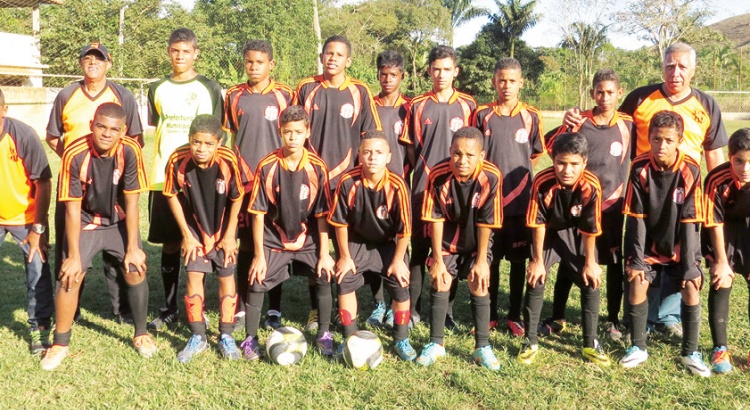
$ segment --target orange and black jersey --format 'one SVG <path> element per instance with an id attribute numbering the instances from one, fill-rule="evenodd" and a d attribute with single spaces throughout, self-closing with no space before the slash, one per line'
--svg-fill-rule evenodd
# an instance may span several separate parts
<path id="1" fill-rule="evenodd" d="M 742 189 L 742 184 L 732 170 L 730 162 L 726 162 L 712 170 L 706 177 L 704 207 L 706 216 L 704 227 L 719 227 L 725 224 L 740 224 L 745 226 L 750 215 L 750 190 Z"/>
<path id="2" fill-rule="evenodd" d="M 407 173 L 406 162 L 406 148 L 399 140 L 403 132 L 408 103 L 411 101 L 402 95 L 400 95 L 393 106 L 386 106 L 378 95 L 374 97 L 374 101 L 383 130 L 388 140 L 392 156 L 387 168 L 392 172 L 400 176 L 405 178 Z"/>
<path id="3" fill-rule="evenodd" d="M 51 179 L 51 170 L 43 147 L 38 135 L 31 127 L 16 119 L 5 117 L 2 121 L 2 132 L 0 136 L 0 184 L 3 188 L 4 197 L 0 204 L 0 225 L 24 225 L 33 223 L 36 213 L 34 181 L 47 179 Z"/>
<path id="4" fill-rule="evenodd" d="M 691 94 L 682 100 L 675 102 L 670 101 L 663 93 L 662 84 L 656 84 L 638 88 L 633 91 L 625 98 L 619 110 L 631 116 L 637 128 L 637 135 L 636 156 L 649 151 L 648 130 L 650 121 L 654 114 L 663 110 L 675 112 L 683 118 L 684 124 L 684 139 L 679 148 L 700 164 L 702 152 L 716 149 L 727 145 L 728 139 L 727 133 L 722 120 L 719 106 L 711 96 L 693 87 Z"/>
<path id="5" fill-rule="evenodd" d="M 582 234 L 592 236 L 598 236 L 602 234 L 601 221 L 601 203 L 602 193 L 599 181 L 595 175 L 588 170 L 584 170 L 576 183 L 571 188 L 564 188 L 559 184 L 553 167 L 548 167 L 537 174 L 534 179 L 526 219 L 527 226 L 531 228 L 544 227 L 550 231 L 557 231 L 574 228 Z"/>
<path id="6" fill-rule="evenodd" d="M 326 217 L 329 211 L 331 191 L 329 187 L 328 172 L 325 163 L 321 158 L 305 149 L 297 170 L 288 169 L 281 148 L 262 159 L 256 172 L 248 212 L 255 214 L 265 214 L 264 246 L 274 250 L 298 251 L 304 249 L 312 249 L 317 241 L 317 222 L 315 218 Z"/>
<path id="7" fill-rule="evenodd" d="M 247 83 L 239 84 L 227 90 L 224 105 L 224 115 L 223 128 L 234 135 L 234 144 L 240 156 L 240 169 L 249 176 L 247 190 L 251 190 L 252 176 L 262 158 L 281 147 L 281 139 L 279 133 L 279 114 L 290 105 L 293 99 L 293 90 L 288 86 L 272 81 L 262 92 L 253 92 L 252 88 Z"/>
<path id="8" fill-rule="evenodd" d="M 632 163 L 627 187 L 623 213 L 629 217 L 640 219 L 644 222 L 638 230 L 631 222 L 626 229 L 624 250 L 627 265 L 642 268 L 647 264 L 669 264 L 683 261 L 689 265 L 693 255 L 699 251 L 697 226 L 704 221 L 703 198 L 701 184 L 700 165 L 685 153 L 679 151 L 674 166 L 661 172 L 649 153 L 636 157 Z"/>
<path id="9" fill-rule="evenodd" d="M 328 166 L 330 190 L 334 190 L 341 174 L 352 168 L 356 164 L 361 135 L 368 130 L 382 130 L 381 125 L 370 90 L 365 83 L 347 76 L 344 82 L 337 88 L 329 88 L 322 75 L 301 80 L 297 88 L 293 104 L 303 106 L 310 117 L 311 125 L 311 134 L 309 145 L 314 153 L 320 156 Z"/>
<path id="10" fill-rule="evenodd" d="M 206 169 L 201 169 L 193 160 L 189 145 L 181 146 L 170 156 L 166 171 L 165 184 L 163 192 L 164 196 L 169 198 L 181 194 L 180 200 L 187 221 L 200 235 L 204 254 L 208 254 L 223 237 L 230 214 L 231 202 L 240 200 L 244 194 L 243 183 L 236 156 L 232 150 L 223 146 L 219 146 L 211 164 Z"/>
<path id="11" fill-rule="evenodd" d="M 137 103 L 132 93 L 121 85 L 108 81 L 103 89 L 96 95 L 89 95 L 86 91 L 82 79 L 64 88 L 56 97 L 54 101 L 46 131 L 48 135 L 63 139 L 65 149 L 73 142 L 91 133 L 90 124 L 98 107 L 104 103 L 111 102 L 121 105 L 126 113 L 127 136 L 134 136 L 142 134 L 142 128 Z"/>
<path id="12" fill-rule="evenodd" d="M 128 138 L 123 138 L 106 154 L 99 154 L 93 146 L 92 134 L 75 142 L 64 150 L 58 189 L 58 202 L 81 201 L 81 224 L 83 230 L 90 230 L 113 227 L 118 223 L 124 220 L 126 216 L 118 201 L 123 194 L 135 194 L 149 190 L 141 149 L 137 142 Z"/>
<path id="13" fill-rule="evenodd" d="M 430 174 L 424 194 L 422 209 L 422 219 L 426 222 L 443 222 L 443 251 L 455 254 L 471 253 L 477 251 L 477 227 L 498 229 L 502 227 L 503 214 L 502 199 L 502 174 L 496 166 L 486 161 L 480 161 L 473 175 L 466 182 L 461 182 L 454 174 L 451 161 L 446 159 L 435 165 Z"/>
<path id="14" fill-rule="evenodd" d="M 404 179 L 386 169 L 383 179 L 375 187 L 371 188 L 366 185 L 361 165 L 353 169 L 342 175 L 335 192 L 328 220 L 331 225 L 337 227 L 348 227 L 349 237 L 350 242 L 373 244 L 392 243 L 396 238 L 411 237 L 411 213 L 410 194 Z"/>
<path id="15" fill-rule="evenodd" d="M 477 106 L 475 99 L 467 94 L 455 90 L 448 102 L 439 102 L 436 94 L 432 91 L 414 98 L 409 105 L 401 141 L 406 144 L 414 145 L 416 161 L 412 182 L 412 190 L 414 195 L 419 195 L 425 190 L 428 178 L 432 169 L 437 163 L 450 156 L 450 147 L 453 133 L 462 127 L 470 125 L 470 119 Z"/>
<path id="16" fill-rule="evenodd" d="M 518 103 L 509 115 L 502 115 L 497 102 L 478 107 L 470 123 L 481 131 L 485 137 L 486 160 L 493 163 L 501 170 L 503 177 L 503 195 L 504 217 L 525 215 L 530 197 L 532 178 L 532 164 L 531 160 L 543 154 L 545 150 L 545 144 L 540 113 L 537 109 L 522 102 Z"/>
<path id="17" fill-rule="evenodd" d="M 571 128 L 561 126 L 550 132 L 547 141 L 547 148 L 551 156 L 551 147 L 556 137 L 566 132 L 577 132 L 582 134 L 588 142 L 588 157 L 586 169 L 592 172 L 599 180 L 602 190 L 602 212 L 614 212 L 621 213 L 623 199 L 631 160 L 634 151 L 635 135 L 635 128 L 631 117 L 626 114 L 616 112 L 608 124 L 596 124 L 592 110 L 581 112 L 583 120 L 578 126 Z"/>

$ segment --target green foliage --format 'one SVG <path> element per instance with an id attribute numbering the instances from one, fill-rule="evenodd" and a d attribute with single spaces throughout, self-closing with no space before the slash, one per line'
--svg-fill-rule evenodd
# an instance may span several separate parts
<path id="1" fill-rule="evenodd" d="M 515 46 L 524 32 L 534 27 L 541 16 L 533 11 L 537 4 L 536 0 L 531 0 L 526 3 L 522 3 L 523 0 L 494 0 L 498 9 L 498 13 L 490 14 L 489 16 L 491 31 L 496 41 L 508 42 L 510 46 L 509 57 L 515 57 Z"/>
<path id="2" fill-rule="evenodd" d="M 0 8 L 0 32 L 28 35 L 32 34 L 32 12 L 31 8 Z"/>

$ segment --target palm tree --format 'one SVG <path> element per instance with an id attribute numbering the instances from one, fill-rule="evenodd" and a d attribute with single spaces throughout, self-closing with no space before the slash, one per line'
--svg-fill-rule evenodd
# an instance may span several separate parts
<path id="1" fill-rule="evenodd" d="M 494 35 L 510 43 L 510 57 L 514 58 L 515 44 L 522 34 L 536 25 L 541 15 L 533 12 L 538 0 L 531 0 L 524 4 L 522 0 L 494 0 L 498 9 L 498 13 L 488 15 L 491 24 L 494 28 Z"/>
<path id="2" fill-rule="evenodd" d="M 474 6 L 471 0 L 441 0 L 444 7 L 449 10 L 451 17 L 451 26 L 449 36 L 452 45 L 454 40 L 454 33 L 455 29 L 473 19 L 479 17 L 488 15 L 489 11 L 485 8 Z"/>
<path id="3" fill-rule="evenodd" d="M 590 24 L 582 22 L 575 22 L 564 30 L 564 39 L 560 42 L 560 47 L 573 51 L 576 61 L 575 67 L 578 74 L 578 84 L 579 106 L 584 107 L 588 100 L 586 97 L 588 86 L 588 82 L 593 75 L 594 60 L 603 47 L 608 44 L 607 33 L 608 26 L 600 24 Z"/>

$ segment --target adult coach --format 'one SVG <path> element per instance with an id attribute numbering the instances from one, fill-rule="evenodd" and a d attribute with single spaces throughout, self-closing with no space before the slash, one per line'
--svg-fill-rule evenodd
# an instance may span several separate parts
<path id="1" fill-rule="evenodd" d="M 143 147 L 142 129 L 136 101 L 132 93 L 122 86 L 106 79 L 107 71 L 112 67 L 112 57 L 107 48 L 101 43 L 91 43 L 82 48 L 79 55 L 79 65 L 83 74 L 83 79 L 67 86 L 55 98 L 46 131 L 46 143 L 61 157 L 65 148 L 75 141 L 91 133 L 90 124 L 98 107 L 104 103 L 112 102 L 122 106 L 126 113 L 127 136 L 138 141 L 139 145 Z M 120 265 L 110 253 L 104 252 L 103 257 L 105 276 L 114 314 L 119 320 L 132 323 L 130 311 L 125 293 L 125 285 Z M 55 209 L 55 268 L 58 272 L 62 262 L 59 258 L 64 233 L 65 207 L 58 202 Z"/>

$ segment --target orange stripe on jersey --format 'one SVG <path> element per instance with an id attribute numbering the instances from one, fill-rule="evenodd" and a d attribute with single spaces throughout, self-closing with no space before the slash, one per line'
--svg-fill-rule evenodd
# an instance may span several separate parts
<path id="1" fill-rule="evenodd" d="M 374 121 L 377 130 L 382 130 L 382 124 L 380 120 L 374 100 L 370 92 L 366 93 L 369 103 L 370 114 Z M 367 90 L 369 90 L 369 86 L 365 83 L 361 81 L 356 79 L 350 78 L 350 80 L 353 84 L 361 86 Z M 355 99 L 355 101 L 359 101 L 361 105 L 361 98 L 359 99 Z M 361 110 L 355 110 L 355 113 L 357 113 Z"/>
<path id="2" fill-rule="evenodd" d="M 389 189 L 396 192 L 394 194 L 397 198 L 400 209 L 400 217 L 404 226 L 404 232 L 398 237 L 410 237 L 412 234 L 411 206 L 409 192 L 405 182 L 403 178 L 386 170 L 388 178 Z M 390 204 L 388 209 L 391 209 Z"/>
<path id="3" fill-rule="evenodd" d="M 70 173 L 70 167 L 77 156 L 88 149 L 88 142 L 86 138 L 81 138 L 66 148 L 63 155 L 60 176 L 58 180 L 58 201 L 65 201 L 82 200 L 82 198 L 70 198 L 70 181 L 73 177 Z M 77 179 L 80 176 L 76 175 Z"/>
<path id="4" fill-rule="evenodd" d="M 508 195 L 503 197 L 503 206 L 506 206 L 514 200 L 524 192 L 529 181 L 530 173 L 527 173 L 517 187 L 512 190 Z"/>
<path id="5" fill-rule="evenodd" d="M 130 138 L 121 138 L 120 143 L 131 148 L 135 155 L 137 172 L 136 173 L 139 187 L 139 189 L 130 191 L 124 190 L 124 194 L 138 193 L 147 191 L 149 186 L 147 179 L 145 165 L 143 158 L 142 151 L 139 144 L 134 140 Z"/>
<path id="6" fill-rule="evenodd" d="M 421 220 L 435 222 L 441 222 L 445 220 L 444 218 L 433 218 L 432 215 L 435 204 L 431 194 L 434 190 L 434 182 L 440 175 L 452 172 L 448 163 L 442 163 L 433 168 L 433 174 L 428 179 L 426 188 L 424 192 L 424 195 Z"/>
<path id="7" fill-rule="evenodd" d="M 309 181 L 311 185 L 311 190 L 310 199 L 311 201 L 309 209 L 311 209 L 313 204 L 312 202 L 315 198 L 319 189 L 321 189 L 326 199 L 326 203 L 329 207 L 332 202 L 330 189 L 328 189 L 329 183 L 329 179 L 327 175 L 327 167 L 323 159 L 314 153 L 309 152 L 308 155 L 309 162 L 305 168 L 307 170 Z M 318 186 L 318 175 L 314 168 L 314 165 L 318 167 L 322 173 L 324 181 L 322 186 Z M 330 208 L 323 212 L 314 216 L 319 217 L 326 215 L 329 212 Z M 314 191 L 316 195 L 312 195 Z M 313 192 L 313 185 L 315 189 Z"/>
<path id="8" fill-rule="evenodd" d="M 503 179 L 500 170 L 493 164 L 487 161 L 481 161 L 478 167 L 479 171 L 476 178 L 479 183 L 481 188 L 480 203 L 484 203 L 488 200 L 492 200 L 493 216 L 493 224 L 483 224 L 477 223 L 477 226 L 498 229 L 502 227 L 503 215 L 502 181 Z M 489 198 L 491 188 L 489 178 L 487 177 L 487 173 L 493 174 L 497 178 L 498 184 L 495 196 L 493 198 Z"/>
<path id="9" fill-rule="evenodd" d="M 532 188 L 531 199 L 527 208 L 526 221 L 526 225 L 529 227 L 543 227 L 546 225 L 535 222 L 539 211 L 538 196 L 540 186 L 550 180 L 555 178 L 554 170 L 550 167 L 542 171 L 533 179 Z M 551 197 L 548 192 L 544 195 L 550 199 L 545 198 L 545 201 L 551 201 Z M 550 190 L 551 191 L 556 189 L 556 185 Z"/>
<path id="10" fill-rule="evenodd" d="M 714 210 L 716 205 L 715 198 L 720 195 L 724 200 L 729 193 L 730 189 L 726 187 L 723 192 L 719 193 L 719 187 L 731 181 L 731 183 L 736 183 L 730 167 L 727 168 L 719 172 L 709 174 L 704 194 L 704 200 L 705 220 L 704 227 L 718 227 L 723 226 L 723 222 L 716 222 Z"/>
<path id="11" fill-rule="evenodd" d="M 345 158 L 335 167 L 328 172 L 328 179 L 331 180 L 335 179 L 339 175 L 345 171 L 348 167 L 352 160 L 352 149 L 349 149 Z"/>
<path id="12" fill-rule="evenodd" d="M 601 222 L 602 206 L 602 190 L 598 179 L 594 174 L 587 170 L 584 170 L 582 178 L 581 178 L 586 185 L 584 200 L 589 201 L 591 200 L 591 195 L 593 195 L 595 190 L 597 194 L 595 200 L 595 228 L 596 232 L 593 233 L 589 232 L 580 231 L 581 233 L 585 233 L 591 236 L 598 236 L 602 234 Z"/>

